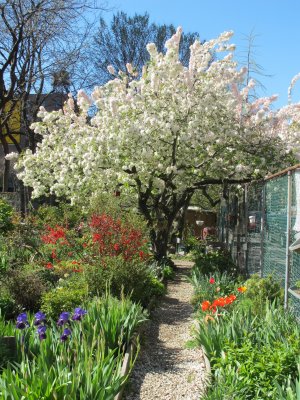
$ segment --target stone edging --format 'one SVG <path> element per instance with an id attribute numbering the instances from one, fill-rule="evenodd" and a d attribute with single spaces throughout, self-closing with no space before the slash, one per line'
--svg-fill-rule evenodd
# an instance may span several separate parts
<path id="1" fill-rule="evenodd" d="M 124 358 L 121 369 L 121 377 L 125 377 L 127 375 L 130 368 L 130 362 L 132 358 L 132 356 L 137 346 L 136 345 L 136 335 L 132 340 L 128 347 L 128 348 L 124 356 Z M 114 400 L 121 400 L 122 398 L 125 386 L 124 384 L 118 394 L 114 397 Z"/>
<path id="2" fill-rule="evenodd" d="M 211 375 L 211 365 L 209 360 L 205 353 L 205 351 L 203 345 L 201 345 L 201 347 L 202 351 L 205 364 L 206 371 L 208 375 L 209 379 Z"/>

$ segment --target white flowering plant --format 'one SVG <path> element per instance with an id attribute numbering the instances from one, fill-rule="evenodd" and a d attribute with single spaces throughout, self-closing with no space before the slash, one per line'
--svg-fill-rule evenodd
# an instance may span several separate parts
<path id="1" fill-rule="evenodd" d="M 277 96 L 262 98 L 250 101 L 249 92 L 256 84 L 252 79 L 247 85 L 243 84 L 246 72 L 245 68 L 239 69 L 233 57 L 234 46 L 229 43 L 233 32 L 225 32 L 215 39 L 202 43 L 197 41 L 192 45 L 189 66 L 183 66 L 177 57 L 182 28 L 178 28 L 176 34 L 166 42 L 166 54 L 159 53 L 153 43 L 146 46 L 150 56 L 149 64 L 145 65 L 141 76 L 137 77 L 133 66 L 127 65 L 128 74 L 110 69 L 112 80 L 102 86 L 96 87 L 90 97 L 82 91 L 78 92 L 77 101 L 78 108 L 74 106 L 74 99 L 70 96 L 63 109 L 49 113 L 42 108 L 39 115 L 42 121 L 33 124 L 35 131 L 44 137 L 34 154 L 27 149 L 17 163 L 18 175 L 26 185 L 33 187 L 33 197 L 55 193 L 70 199 L 73 203 L 82 201 L 102 191 L 113 191 L 117 185 L 122 188 L 122 195 L 135 193 L 138 209 L 147 220 L 150 230 L 153 249 L 158 258 L 165 256 L 174 221 L 181 207 L 188 202 L 195 190 L 207 185 L 248 181 L 274 171 L 277 167 L 294 161 L 294 155 L 299 152 L 299 104 L 288 106 L 278 111 L 272 111 L 271 105 Z M 88 114 L 91 106 L 96 110 L 93 117 Z M 219 58 L 211 56 L 220 52 Z"/>

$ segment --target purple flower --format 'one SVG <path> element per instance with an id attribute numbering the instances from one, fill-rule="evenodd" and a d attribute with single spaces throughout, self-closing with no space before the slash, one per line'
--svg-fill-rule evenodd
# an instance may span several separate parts
<path id="1" fill-rule="evenodd" d="M 46 317 L 44 313 L 40 311 L 39 311 L 35 314 L 35 318 L 34 325 L 36 326 L 40 325 L 45 321 Z"/>
<path id="2" fill-rule="evenodd" d="M 69 312 L 62 312 L 57 323 L 58 326 L 63 326 L 63 325 L 68 323 L 69 322 L 69 318 L 70 314 Z"/>
<path id="3" fill-rule="evenodd" d="M 65 342 L 71 334 L 71 330 L 67 328 L 65 330 L 64 328 L 63 335 L 62 333 L 60 340 L 61 338 L 61 341 Z"/>
<path id="4" fill-rule="evenodd" d="M 25 313 L 21 313 L 17 318 L 16 327 L 17 329 L 21 329 L 21 330 L 25 328 L 27 327 L 25 326 L 29 326 L 29 324 L 27 318 L 27 314 Z"/>
<path id="5" fill-rule="evenodd" d="M 46 339 L 46 331 L 47 327 L 43 325 L 39 325 L 41 326 L 38 326 L 37 332 L 39 336 L 39 339 L 42 340 Z"/>
<path id="6" fill-rule="evenodd" d="M 80 321 L 85 314 L 87 314 L 87 311 L 80 308 L 75 308 L 74 314 L 72 318 L 72 320 Z"/>

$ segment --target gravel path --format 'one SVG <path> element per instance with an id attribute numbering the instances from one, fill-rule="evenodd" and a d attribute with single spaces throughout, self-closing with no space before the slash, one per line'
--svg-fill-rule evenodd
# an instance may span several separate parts
<path id="1" fill-rule="evenodd" d="M 185 349 L 186 342 L 191 339 L 190 332 L 192 324 L 192 307 L 189 302 L 192 295 L 192 287 L 186 278 L 192 263 L 184 262 L 178 262 L 175 280 L 168 283 L 168 293 L 163 299 L 159 307 L 153 312 L 153 316 L 146 326 L 145 335 L 145 341 L 142 345 L 141 352 L 137 361 L 124 397 L 127 400 L 152 400 L 156 399 L 165 400 L 199 400 L 205 384 L 205 366 L 202 354 L 199 349 Z"/>

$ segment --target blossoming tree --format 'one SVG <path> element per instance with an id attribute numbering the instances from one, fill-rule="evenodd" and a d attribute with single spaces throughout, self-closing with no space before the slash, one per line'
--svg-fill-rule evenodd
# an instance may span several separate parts
<path id="1" fill-rule="evenodd" d="M 188 202 L 195 190 L 209 185 L 247 181 L 272 171 L 283 163 L 291 162 L 292 155 L 299 151 L 298 121 L 299 105 L 289 106 L 276 112 L 271 110 L 270 105 L 276 97 L 262 98 L 250 102 L 248 94 L 254 84 L 253 80 L 243 86 L 245 69 L 239 70 L 233 59 L 233 46 L 228 43 L 233 33 L 225 32 L 216 39 L 203 43 L 196 41 L 191 47 L 190 66 L 184 67 L 177 58 L 181 31 L 179 27 L 177 32 L 166 44 L 167 51 L 165 55 L 158 53 L 154 44 L 149 44 L 150 62 L 144 66 L 140 79 L 130 79 L 127 74 L 109 69 L 113 79 L 103 86 L 95 88 L 90 99 L 83 91 L 78 92 L 77 102 L 80 109 L 79 114 L 74 106 L 74 100 L 70 97 L 63 110 L 50 113 L 40 110 L 41 122 L 34 124 L 35 131 L 43 135 L 43 140 L 33 155 L 28 149 L 18 162 L 19 176 L 25 184 L 33 187 L 33 197 L 51 193 L 69 198 L 74 203 L 102 191 L 113 191 L 117 185 L 121 185 L 123 193 L 135 193 L 137 201 L 137 206 L 148 222 L 153 248 L 158 258 L 165 256 L 174 220 L 182 206 Z M 91 104 L 96 110 L 93 117 L 88 116 Z M 210 60 L 215 52 L 220 52 L 220 58 Z M 127 64 L 128 73 L 134 73 L 132 66 Z"/>

